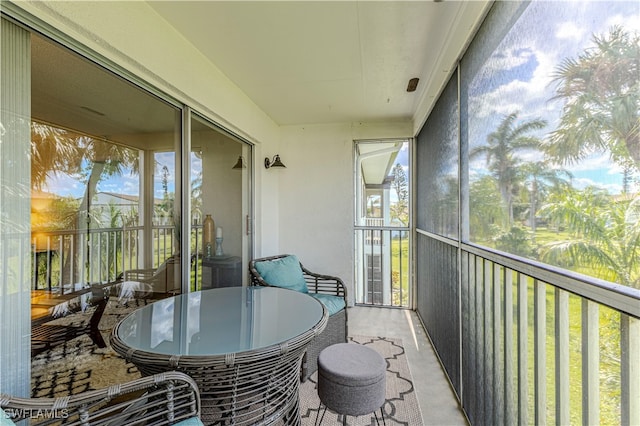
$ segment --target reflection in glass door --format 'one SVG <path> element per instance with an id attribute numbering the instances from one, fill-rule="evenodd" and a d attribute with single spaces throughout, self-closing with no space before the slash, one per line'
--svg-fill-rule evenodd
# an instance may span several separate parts
<path id="1" fill-rule="evenodd" d="M 191 154 L 190 159 L 191 181 L 191 210 L 190 215 L 191 225 L 191 290 L 246 285 L 246 270 L 251 247 L 250 228 L 250 219 L 251 146 L 199 117 L 193 117 L 191 121 Z"/>
<path id="2" fill-rule="evenodd" d="M 52 308 L 76 294 L 85 295 L 89 289 L 108 288 L 113 292 L 124 291 L 123 283 L 138 287 L 135 294 L 156 298 L 179 293 L 179 247 L 174 240 L 173 217 L 180 217 L 179 206 L 165 202 L 173 197 L 174 188 L 181 188 L 181 182 L 176 173 L 176 151 L 180 146 L 180 108 L 159 98 L 46 38 L 33 34 L 31 38 L 31 168 L 32 320 L 48 320 Z M 156 170 L 161 161 L 166 167 L 168 180 L 165 196 L 153 193 L 153 176 L 161 176 L 162 169 Z M 166 222 L 156 220 L 161 208 Z"/>

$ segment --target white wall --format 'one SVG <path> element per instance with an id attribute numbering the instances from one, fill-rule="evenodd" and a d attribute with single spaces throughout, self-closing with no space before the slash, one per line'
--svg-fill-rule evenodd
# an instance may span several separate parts
<path id="1" fill-rule="evenodd" d="M 282 140 L 279 153 L 286 169 L 266 171 L 278 175 L 280 191 L 279 236 L 279 245 L 272 250 L 261 253 L 266 256 L 281 253 L 296 254 L 304 265 L 312 271 L 341 277 L 347 285 L 350 303 L 353 304 L 354 261 L 354 198 L 355 194 L 354 179 L 354 139 L 410 137 L 411 123 L 382 123 L 370 124 L 356 123 L 325 125 L 292 126 L 282 127 Z"/>

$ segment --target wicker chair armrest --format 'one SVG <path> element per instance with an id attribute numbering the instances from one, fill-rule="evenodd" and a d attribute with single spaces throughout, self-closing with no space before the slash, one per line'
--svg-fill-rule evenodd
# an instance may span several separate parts
<path id="1" fill-rule="evenodd" d="M 339 277 L 328 275 L 311 272 L 301 264 L 301 266 L 308 290 L 312 293 L 319 293 L 342 297 L 346 300 L 347 296 L 346 287 L 343 282 Z"/>
<path id="2" fill-rule="evenodd" d="M 149 423 L 163 425 L 170 425 L 189 418 L 200 417 L 201 404 L 198 386 L 190 377 L 183 373 L 172 371 L 141 378 L 121 384 L 116 384 L 106 388 L 89 391 L 65 397 L 53 398 L 20 398 L 0 393 L 0 406 L 13 421 L 30 419 L 32 424 L 44 425 L 66 423 L 81 419 L 88 424 L 101 424 L 118 425 L 127 424 L 143 419 Z"/>
<path id="3" fill-rule="evenodd" d="M 132 269 L 124 272 L 124 279 L 128 281 L 140 281 L 144 282 L 152 279 L 156 269 Z"/>

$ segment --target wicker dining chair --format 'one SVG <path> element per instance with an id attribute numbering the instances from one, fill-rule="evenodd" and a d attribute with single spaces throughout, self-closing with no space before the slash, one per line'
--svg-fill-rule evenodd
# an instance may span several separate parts
<path id="1" fill-rule="evenodd" d="M 173 371 L 145 377 L 97 390 L 92 390 L 69 396 L 54 398 L 20 398 L 0 393 L 0 424 L 4 425 L 23 420 L 29 420 L 30 424 L 43 425 L 109 425 L 113 426 L 128 425 L 172 425 L 191 426 L 202 425 L 200 418 L 200 395 L 196 383 L 184 373 Z"/>
<path id="2" fill-rule="evenodd" d="M 347 290 L 342 280 L 338 277 L 311 272 L 302 265 L 294 255 L 284 254 L 256 259 L 249 261 L 249 267 L 252 285 L 284 287 L 296 291 L 304 292 L 324 303 L 330 314 L 326 328 L 311 342 L 303 359 L 301 376 L 303 382 L 317 370 L 317 358 L 322 349 L 336 343 L 343 343 L 347 341 L 348 329 L 347 300 Z M 295 274 L 301 273 L 306 286 L 289 286 L 286 282 L 288 277 L 280 280 L 272 276 L 266 277 L 259 271 L 267 262 L 288 262 L 289 267 L 299 265 L 300 270 L 291 271 Z"/>
<path id="3" fill-rule="evenodd" d="M 175 278 L 176 271 L 180 263 L 180 258 L 177 254 L 166 259 L 157 269 L 134 269 L 126 270 L 123 275 L 124 281 L 133 281 L 148 284 L 150 288 L 146 289 L 156 295 L 176 294 L 180 291 L 179 283 Z"/>

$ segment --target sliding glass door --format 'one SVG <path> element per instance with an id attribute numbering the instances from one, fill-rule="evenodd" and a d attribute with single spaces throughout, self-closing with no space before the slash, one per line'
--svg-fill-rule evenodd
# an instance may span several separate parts
<path id="1" fill-rule="evenodd" d="M 34 34 L 31 47 L 32 70 L 31 191 L 32 289 L 34 293 L 34 311 L 50 312 L 48 303 L 39 303 L 39 296 L 74 294 L 92 285 L 103 285 L 123 280 L 144 281 L 149 292 L 163 294 L 180 292 L 179 269 L 175 260 L 181 256 L 175 226 L 180 215 L 180 203 L 174 203 L 175 188 L 181 185 L 176 153 L 181 149 L 180 130 L 181 108 L 164 101 L 57 44 Z"/>
<path id="2" fill-rule="evenodd" d="M 191 208 L 192 236 L 191 240 L 192 264 L 191 282 L 194 290 L 242 285 L 246 283 L 246 272 L 251 249 L 250 238 L 250 217 L 251 171 L 250 167 L 251 151 L 250 146 L 203 118 L 193 115 L 191 122 L 191 153 L 190 157 L 191 191 Z"/>

